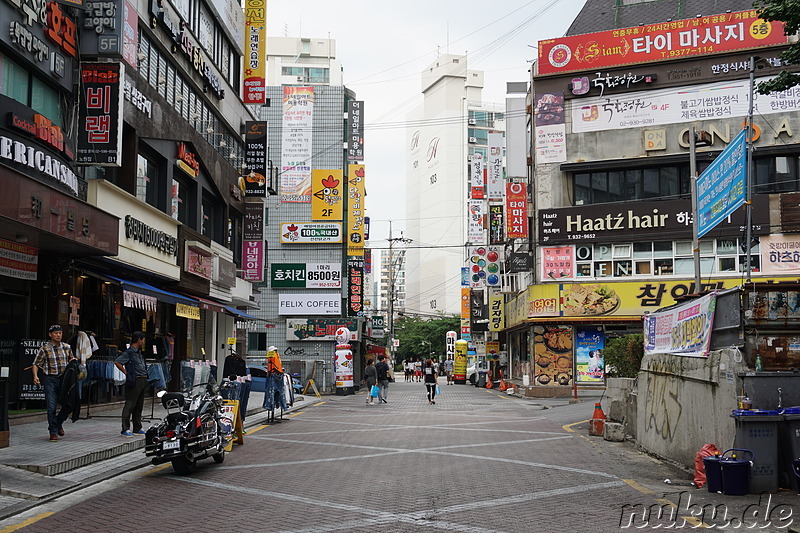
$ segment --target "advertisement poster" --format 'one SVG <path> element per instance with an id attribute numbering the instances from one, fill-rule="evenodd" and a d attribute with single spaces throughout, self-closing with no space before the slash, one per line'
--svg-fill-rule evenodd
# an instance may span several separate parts
<path id="1" fill-rule="evenodd" d="M 76 158 L 77 164 L 117 167 L 121 165 L 122 151 L 121 113 L 123 96 L 122 83 L 124 79 L 124 66 L 117 62 L 107 62 L 105 63 L 81 63 L 81 72 L 80 112 Z"/>
<path id="2" fill-rule="evenodd" d="M 544 386 L 567 386 L 572 385 L 573 373 L 573 334 L 571 326 L 534 326 L 534 384 Z"/>
<path id="3" fill-rule="evenodd" d="M 265 241 L 261 240 L 244 240 L 242 246 L 242 278 L 248 281 L 263 281 L 264 277 L 265 257 L 266 257 L 265 248 Z"/>
<path id="4" fill-rule="evenodd" d="M 728 217 L 746 201 L 746 136 L 747 130 L 743 129 L 723 151 L 701 174 L 697 179 L 698 236 L 701 237 L 710 231 Z"/>
<path id="5" fill-rule="evenodd" d="M 247 121 L 246 125 L 245 142 L 245 163 L 247 171 L 246 175 L 240 178 L 240 188 L 244 191 L 246 196 L 253 197 L 266 197 L 266 190 L 269 173 L 267 158 L 268 130 L 267 121 Z"/>
<path id="6" fill-rule="evenodd" d="M 505 233 L 504 212 L 504 206 L 499 204 L 489 205 L 489 235 L 490 245 L 505 243 L 504 231 Z"/>
<path id="7" fill-rule="evenodd" d="M 333 169 L 329 170 L 321 169 L 314 169 L 312 172 L 312 193 L 311 202 L 312 220 L 319 221 L 341 221 L 343 213 L 343 191 L 344 187 L 343 178 L 343 171 L 340 169 Z"/>
<path id="8" fill-rule="evenodd" d="M 347 298 L 347 315 L 353 317 L 363 315 L 364 271 L 364 263 L 363 258 L 353 257 L 349 257 L 347 261 L 348 285 Z"/>
<path id="9" fill-rule="evenodd" d="M 341 263 L 272 263 L 270 267 L 271 273 L 271 287 L 276 288 L 341 288 Z"/>
<path id="10" fill-rule="evenodd" d="M 488 135 L 488 158 L 486 162 L 487 167 L 486 188 L 486 197 L 490 200 L 502 201 L 505 189 L 505 184 L 503 168 L 503 157 L 504 137 L 502 132 L 490 132 Z"/>
<path id="11" fill-rule="evenodd" d="M 669 310 L 645 315 L 644 330 L 646 354 L 672 354 L 688 356 L 707 356 L 710 343 L 716 300 L 716 293 L 711 293 Z"/>
<path id="12" fill-rule="evenodd" d="M 348 165 L 348 173 L 347 224 L 346 228 L 347 244 L 347 256 L 363 256 L 364 252 L 365 230 L 365 200 L 366 196 L 365 183 L 365 165 Z"/>
<path id="13" fill-rule="evenodd" d="M 800 235 L 796 234 L 779 235 L 768 235 L 760 238 L 761 252 L 761 258 L 760 265 L 762 273 L 773 275 L 795 275 L 800 273 Z"/>
<path id="14" fill-rule="evenodd" d="M 512 239 L 516 238 L 527 239 L 528 237 L 527 189 L 525 184 L 519 183 L 508 183 L 506 186 L 506 239 Z"/>
<path id="15" fill-rule="evenodd" d="M 479 153 L 472 154 L 471 167 L 471 181 L 470 198 L 475 199 L 484 199 L 484 168 L 483 155 Z"/>
<path id="16" fill-rule="evenodd" d="M 348 160 L 353 161 L 364 161 L 364 101 L 352 100 L 348 102 L 348 120 L 347 124 L 348 140 Z"/>
<path id="17" fill-rule="evenodd" d="M 281 225 L 281 231 L 280 235 L 281 243 L 288 244 L 319 243 L 342 243 L 342 227 L 341 223 L 285 223 Z"/>
<path id="18" fill-rule="evenodd" d="M 300 319 L 286 319 L 286 341 L 334 341 L 336 330 L 342 327 L 347 327 L 351 333 L 352 341 L 359 341 L 359 324 L 358 319 L 338 318 L 321 319 L 307 318 Z"/>
<path id="19" fill-rule="evenodd" d="M 311 169 L 313 132 L 312 128 L 315 97 L 314 87 L 283 86 L 283 104 L 281 158 L 280 198 L 282 202 L 307 203 L 311 202 Z"/>
<path id="20" fill-rule="evenodd" d="M 501 247 L 485 246 L 469 247 L 469 255 L 468 264 L 470 279 L 470 286 L 473 288 L 478 288 L 486 286 L 493 287 L 499 287 L 501 282 L 500 276 L 501 272 Z"/>
<path id="21" fill-rule="evenodd" d="M 22 244 L 6 240 L 0 239 L 0 275 L 26 280 L 33 281 L 37 280 L 38 264 L 38 249 Z"/>
<path id="22" fill-rule="evenodd" d="M 604 361 L 603 357 L 604 341 L 604 333 L 602 327 L 594 327 L 590 328 L 576 328 L 575 356 L 576 362 L 577 382 L 604 382 Z"/>
<path id="23" fill-rule="evenodd" d="M 267 6 L 266 0 L 245 0 L 244 12 L 245 16 L 244 68 L 244 78 L 242 99 L 244 104 L 264 104 L 266 97 L 266 57 L 267 49 L 266 28 Z"/>
<path id="24" fill-rule="evenodd" d="M 39 348 L 50 339 L 22 339 L 19 345 L 19 386 L 19 399 L 24 400 L 44 400 L 44 385 L 34 385 L 33 380 L 32 373 L 29 368 L 32 364 Z"/>
<path id="25" fill-rule="evenodd" d="M 699 16 L 689 19 L 662 22 L 539 41 L 537 66 L 539 75 L 609 67 L 739 50 L 787 43 L 782 22 L 768 22 L 758 18 L 756 9 L 708 16 Z"/>
<path id="26" fill-rule="evenodd" d="M 485 217 L 482 200 L 470 199 L 472 200 L 468 200 L 468 242 L 476 244 L 484 242 L 483 234 Z"/>
<path id="27" fill-rule="evenodd" d="M 542 272 L 541 281 L 556 281 L 560 279 L 572 279 L 574 275 L 574 247 L 570 246 L 564 246 L 560 247 L 548 247 L 542 248 Z"/>

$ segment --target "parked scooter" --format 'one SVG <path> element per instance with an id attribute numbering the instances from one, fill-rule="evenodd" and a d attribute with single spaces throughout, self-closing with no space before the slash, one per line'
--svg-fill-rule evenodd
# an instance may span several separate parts
<path id="1" fill-rule="evenodd" d="M 225 455 L 225 447 L 232 438 L 232 428 L 228 421 L 222 417 L 223 399 L 212 376 L 207 384 L 205 392 L 190 395 L 191 391 L 169 393 L 165 391 L 157 393 L 168 415 L 159 423 L 152 426 L 147 430 L 145 438 L 145 455 L 152 458 L 152 464 L 160 464 L 170 461 L 176 474 L 189 476 L 194 470 L 198 460 L 212 457 L 216 463 L 223 463 Z"/>

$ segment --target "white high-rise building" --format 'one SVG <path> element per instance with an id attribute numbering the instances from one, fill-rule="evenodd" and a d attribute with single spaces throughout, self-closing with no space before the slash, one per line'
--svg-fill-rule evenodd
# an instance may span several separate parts
<path id="1" fill-rule="evenodd" d="M 468 70 L 466 56 L 448 55 L 440 57 L 422 72 L 423 103 L 407 115 L 407 157 L 406 234 L 414 244 L 407 252 L 405 311 L 425 315 L 439 313 L 456 314 L 460 312 L 461 267 L 465 265 L 467 233 L 467 206 L 469 182 L 469 162 L 473 153 L 481 153 L 486 158 L 488 132 L 504 130 L 504 107 L 482 103 L 483 71 Z"/>

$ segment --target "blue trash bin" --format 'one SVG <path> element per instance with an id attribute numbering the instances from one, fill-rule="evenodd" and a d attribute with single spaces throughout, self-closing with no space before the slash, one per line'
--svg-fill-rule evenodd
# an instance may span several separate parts
<path id="1" fill-rule="evenodd" d="M 704 457 L 703 461 L 705 472 L 708 492 L 717 493 L 723 491 L 723 486 L 721 466 L 721 456 L 719 455 Z"/>
<path id="2" fill-rule="evenodd" d="M 751 467 L 755 456 L 752 451 L 745 449 L 734 449 L 725 450 L 720 460 L 723 489 L 722 492 L 727 495 L 747 495 L 750 491 Z"/>

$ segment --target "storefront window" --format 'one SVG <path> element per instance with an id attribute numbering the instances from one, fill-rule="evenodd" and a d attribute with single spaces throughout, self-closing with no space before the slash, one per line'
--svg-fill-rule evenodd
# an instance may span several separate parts
<path id="1" fill-rule="evenodd" d="M 41 81 L 34 77 L 31 83 L 32 90 L 31 93 L 31 103 L 30 107 L 35 111 L 46 117 L 53 122 L 53 124 L 60 127 L 62 124 L 59 101 L 59 93 Z"/>
<path id="2" fill-rule="evenodd" d="M 0 92 L 4 95 L 9 97 L 25 105 L 28 105 L 29 95 L 29 76 L 28 72 L 15 62 L 4 56 L 0 56 L 3 66 L 3 75 L 0 87 Z"/>
<path id="3" fill-rule="evenodd" d="M 141 154 L 138 154 L 137 161 L 136 194 L 137 199 L 150 205 L 155 205 L 156 187 L 156 178 L 157 168 L 155 164 Z"/>

